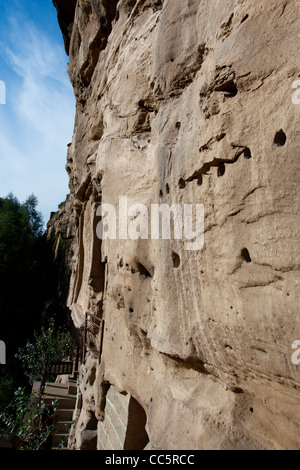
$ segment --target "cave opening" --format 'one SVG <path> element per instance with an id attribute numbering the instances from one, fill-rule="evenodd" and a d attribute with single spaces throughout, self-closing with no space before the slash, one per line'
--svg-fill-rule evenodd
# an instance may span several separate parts
<path id="1" fill-rule="evenodd" d="M 129 405 L 128 423 L 127 428 L 126 436 L 124 446 L 124 450 L 142 450 L 146 447 L 149 442 L 149 438 L 146 429 L 147 417 L 145 411 L 141 405 L 132 397 L 131 397 Z"/>

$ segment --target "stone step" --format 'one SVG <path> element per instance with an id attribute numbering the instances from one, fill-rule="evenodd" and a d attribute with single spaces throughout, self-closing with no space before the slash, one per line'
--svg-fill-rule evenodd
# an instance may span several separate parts
<path id="1" fill-rule="evenodd" d="M 56 421 L 55 427 L 55 431 L 59 433 L 68 433 L 70 430 L 71 425 L 72 427 L 73 421 Z"/>
<path id="2" fill-rule="evenodd" d="M 66 396 L 76 396 L 77 394 L 77 382 L 73 381 L 70 381 L 69 384 L 65 384 L 47 383 L 45 384 L 44 393 L 45 395 Z M 40 382 L 35 382 L 33 385 L 32 392 L 34 393 L 38 393 L 40 389 Z"/>
<path id="3" fill-rule="evenodd" d="M 57 400 L 56 405 L 56 409 L 62 409 L 60 408 L 74 410 L 75 408 L 76 402 L 76 398 L 72 396 L 66 397 L 60 397 L 47 395 L 45 398 L 45 403 L 50 403 L 53 401 Z"/>
<path id="4" fill-rule="evenodd" d="M 78 389 L 74 390 L 73 386 L 59 386 L 59 387 L 55 384 L 46 384 L 45 389 L 45 394 L 61 396 L 65 396 L 69 395 L 76 396 L 77 390 Z M 76 393 L 70 393 L 73 389 L 75 392 Z"/>
<path id="5" fill-rule="evenodd" d="M 56 423 L 61 422 L 68 421 L 72 421 L 74 409 L 70 409 L 58 408 L 55 413 L 55 417 Z"/>
<path id="6" fill-rule="evenodd" d="M 51 403 L 52 401 L 56 401 L 56 406 L 54 422 L 54 432 L 52 438 L 52 450 L 67 450 L 67 445 L 70 429 L 73 423 L 73 414 L 76 406 L 77 394 L 77 381 L 73 379 L 69 379 L 67 383 L 46 383 L 44 391 L 45 399 L 45 403 Z M 40 389 L 40 382 L 34 382 L 32 390 L 33 393 L 38 393 Z"/>
<path id="7" fill-rule="evenodd" d="M 69 381 L 68 392 L 69 395 L 73 395 L 76 396 L 77 394 L 77 381 Z"/>
<path id="8" fill-rule="evenodd" d="M 44 389 L 44 393 L 45 395 L 58 396 L 65 396 L 69 395 L 69 392 L 68 387 L 60 385 L 61 384 L 46 384 Z M 33 384 L 32 392 L 35 393 L 39 393 L 40 387 L 40 383 L 37 382 Z"/>

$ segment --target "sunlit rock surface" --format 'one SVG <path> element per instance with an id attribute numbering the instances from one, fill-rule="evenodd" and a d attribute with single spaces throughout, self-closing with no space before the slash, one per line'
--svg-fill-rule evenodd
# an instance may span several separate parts
<path id="1" fill-rule="evenodd" d="M 80 371 L 81 404 L 73 431 L 72 446 L 79 449 L 89 448 L 206 449 L 299 449 L 299 366 L 292 359 L 292 343 L 300 338 L 299 322 L 300 278 L 299 107 L 292 102 L 293 84 L 299 73 L 298 5 L 284 0 L 257 1 L 243 0 L 122 0 L 118 1 L 82 0 L 63 2 L 56 0 L 56 4 L 69 58 L 68 71 L 77 100 L 74 134 L 68 153 L 66 168 L 70 177 L 70 194 L 65 216 L 74 236 L 69 256 L 71 275 L 68 303 L 75 326 L 80 329 L 87 311 L 105 320 L 101 365 L 95 354 L 88 352 Z M 95 211 L 103 203 L 118 207 L 120 197 L 127 197 L 129 204 L 201 204 L 205 207 L 205 247 L 188 251 L 184 240 L 99 240 L 95 231 L 100 220 Z M 148 439 L 140 439 L 146 429 Z M 96 335 L 96 350 L 100 340 Z"/>

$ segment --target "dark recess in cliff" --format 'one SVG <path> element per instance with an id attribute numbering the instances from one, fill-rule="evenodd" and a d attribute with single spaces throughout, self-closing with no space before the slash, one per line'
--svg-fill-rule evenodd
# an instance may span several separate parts
<path id="1" fill-rule="evenodd" d="M 69 54 L 70 41 L 73 27 L 76 6 L 77 0 L 53 0 L 53 4 L 57 11 L 58 22 L 62 32 L 65 45 L 65 49 L 68 56 Z"/>

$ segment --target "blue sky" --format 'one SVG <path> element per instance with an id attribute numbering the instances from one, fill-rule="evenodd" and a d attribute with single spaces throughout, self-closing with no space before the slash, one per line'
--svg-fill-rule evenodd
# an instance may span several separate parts
<path id="1" fill-rule="evenodd" d="M 73 92 L 67 73 L 68 58 L 65 53 L 62 36 L 58 25 L 56 12 L 51 0 L 0 0 L 0 81 L 5 82 L 6 100 L 5 104 L 0 104 L 0 197 L 4 197 L 11 192 L 22 202 L 33 192 L 37 197 L 39 202 L 38 208 L 47 224 L 51 211 L 56 211 L 59 203 L 63 201 L 68 193 L 68 177 L 65 169 L 67 146 L 72 139 L 75 111 L 75 101 Z"/>

